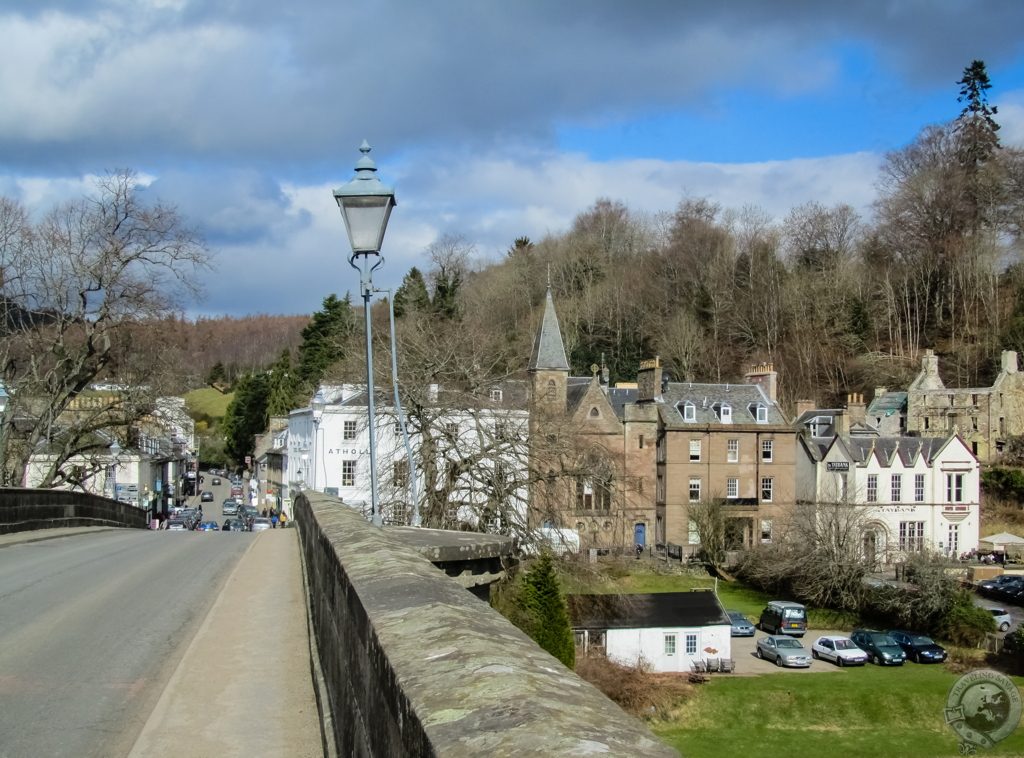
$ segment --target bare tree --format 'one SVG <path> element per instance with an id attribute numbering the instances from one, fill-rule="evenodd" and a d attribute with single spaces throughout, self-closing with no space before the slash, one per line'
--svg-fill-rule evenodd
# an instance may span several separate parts
<path id="1" fill-rule="evenodd" d="M 137 347 L 142 325 L 174 315 L 182 295 L 198 293 L 196 272 L 207 264 L 205 246 L 171 207 L 142 202 L 133 174 L 124 171 L 99 180 L 94 195 L 56 208 L 37 224 L 30 224 L 24 210 L 9 200 L 0 201 L 0 297 L 6 314 L 0 346 L 0 371 L 9 399 L 0 422 L 0 476 L 4 485 L 21 485 L 29 458 L 37 449 L 46 448 L 53 462 L 43 478 L 42 487 L 60 482 L 63 463 L 96 449 L 98 429 L 120 429 L 123 440 L 130 443 L 128 428 L 151 413 L 166 370 L 159 353 Z M 110 384 L 99 402 L 82 401 L 99 380 Z"/>

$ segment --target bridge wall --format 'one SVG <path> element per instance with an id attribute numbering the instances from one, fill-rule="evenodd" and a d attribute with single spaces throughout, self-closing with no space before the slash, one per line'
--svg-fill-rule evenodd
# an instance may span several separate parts
<path id="1" fill-rule="evenodd" d="M 309 585 L 311 613 L 329 702 L 322 705 L 330 713 L 337 756 L 503 757 L 508 756 L 678 756 L 675 751 L 657 740 L 648 729 L 544 651 L 497 612 L 454 582 L 414 549 L 328 496 L 308 491 L 297 496 L 294 509 L 300 532 Z"/>
<path id="2" fill-rule="evenodd" d="M 102 526 L 113 526 L 143 528 L 147 526 L 146 512 L 130 505 L 88 493 L 45 489 L 0 488 L 0 534 L 13 532 L 61 527 Z"/>

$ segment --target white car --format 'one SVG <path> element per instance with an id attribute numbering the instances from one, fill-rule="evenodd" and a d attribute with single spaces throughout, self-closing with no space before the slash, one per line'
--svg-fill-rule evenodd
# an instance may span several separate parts
<path id="1" fill-rule="evenodd" d="M 812 654 L 814 658 L 831 661 L 841 667 L 853 665 L 865 665 L 868 659 L 867 653 L 861 649 L 848 637 L 840 636 L 822 636 L 815 640 L 812 646 Z"/>
<path id="2" fill-rule="evenodd" d="M 1005 632 L 1009 630 L 1013 623 L 1012 616 L 1008 610 L 1001 608 L 991 608 L 990 610 L 993 616 L 997 629 L 1001 632 Z"/>

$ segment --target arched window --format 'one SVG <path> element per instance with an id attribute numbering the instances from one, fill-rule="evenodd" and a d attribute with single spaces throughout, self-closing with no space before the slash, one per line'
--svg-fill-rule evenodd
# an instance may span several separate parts
<path id="1" fill-rule="evenodd" d="M 557 388 L 556 383 L 554 379 L 550 379 L 547 383 L 547 396 L 546 394 L 548 400 L 555 400 L 557 392 Z"/>

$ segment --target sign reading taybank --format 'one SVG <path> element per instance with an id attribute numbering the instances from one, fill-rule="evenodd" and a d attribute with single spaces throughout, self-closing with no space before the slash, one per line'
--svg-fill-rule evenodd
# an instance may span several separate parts
<path id="1" fill-rule="evenodd" d="M 828 461 L 826 464 L 826 470 L 831 471 L 848 471 L 851 464 L 847 461 Z"/>

